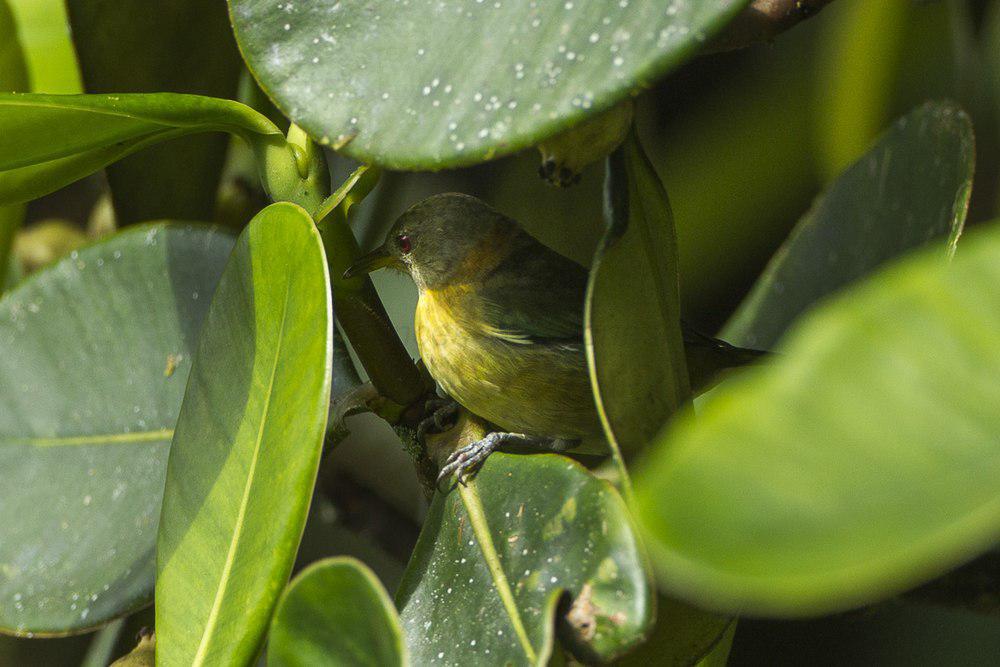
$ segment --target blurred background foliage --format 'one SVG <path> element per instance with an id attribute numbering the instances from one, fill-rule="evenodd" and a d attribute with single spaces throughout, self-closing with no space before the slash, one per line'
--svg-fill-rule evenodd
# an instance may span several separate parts
<path id="1" fill-rule="evenodd" d="M 835 0 L 817 16 L 764 45 L 697 58 L 638 98 L 637 119 L 643 142 L 671 197 L 679 236 L 683 304 L 687 319 L 709 334 L 719 329 L 819 190 L 863 152 L 890 121 L 927 99 L 954 99 L 972 115 L 976 133 L 977 163 L 969 225 L 997 217 L 1000 195 L 1000 0 Z M 985 604 L 990 613 L 942 609 L 932 596 L 813 621 L 740 621 L 730 664 L 922 663 L 995 664 L 1000 652 L 1000 603 Z M 416 538 L 425 505 L 409 459 L 383 421 L 363 416 L 352 419 L 352 435 L 324 465 L 320 493 L 310 517 L 299 563 L 339 552 L 361 556 L 393 588 Z M 388 173 L 358 210 L 354 224 L 363 247 L 372 247 L 395 217 L 413 202 L 436 192 L 456 190 L 482 197 L 521 222 L 543 242 L 587 265 L 602 230 L 602 167 L 588 167 L 579 185 L 559 191 L 538 179 L 538 153 L 530 151 L 485 165 L 434 174 Z M 37 257 L 52 258 L 115 227 L 104 177 L 94 176 L 30 204 L 15 250 L 20 270 L 37 268 Z M 65 93 L 83 90 L 62 0 L 10 0 L 27 58 L 32 91 Z M 243 145 L 231 143 L 215 215 L 223 224 L 238 227 L 265 203 Z M 73 665 L 84 660 L 90 637 L 45 640 L 0 639 L 0 665 Z M 382 272 L 374 280 L 410 352 L 416 354 L 412 318 L 417 293 L 408 278 Z M 123 655 L 151 609 L 104 636 L 104 645 L 121 644 L 107 655 Z M 244 74 L 240 98 L 264 110 L 273 109 Z M 338 183 L 355 166 L 341 158 L 330 160 Z M 217 48 L 232 53 L 232 36 Z"/>

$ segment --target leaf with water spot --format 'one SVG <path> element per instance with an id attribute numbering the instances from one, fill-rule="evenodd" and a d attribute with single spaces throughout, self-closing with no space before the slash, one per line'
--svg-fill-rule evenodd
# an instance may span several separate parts
<path id="1" fill-rule="evenodd" d="M 267 664 L 276 667 L 315 665 L 354 667 L 402 667 L 408 664 L 408 656 L 395 607 L 376 575 L 362 562 L 350 557 L 337 557 L 316 562 L 301 572 L 287 587 L 276 609 L 268 639 Z"/>
<path id="2" fill-rule="evenodd" d="M 267 207 L 253 219 L 240 237 L 219 283 L 201 335 L 170 452 L 157 547 L 156 620 L 158 662 L 165 665 L 246 664 L 258 653 L 270 616 L 293 565 L 315 481 L 329 407 L 332 355 L 332 312 L 329 277 L 319 234 L 307 212 L 294 204 L 280 203 Z"/>
<path id="3" fill-rule="evenodd" d="M 723 337 L 737 345 L 763 349 L 771 348 L 791 323 L 816 302 L 877 269 L 879 265 L 915 247 L 947 235 L 950 244 L 941 254 L 952 253 L 965 221 L 971 191 L 975 157 L 973 129 L 968 115 L 950 103 L 931 103 L 918 108 L 896 122 L 861 159 L 845 171 L 818 200 L 780 248 L 724 330 Z"/>
<path id="4" fill-rule="evenodd" d="M 486 664 L 542 665 L 552 653 L 558 607 L 562 612 L 558 624 L 562 641 L 584 658 L 608 661 L 641 641 L 651 622 L 655 603 L 633 526 L 623 500 L 614 489 L 575 462 L 554 454 L 528 456 L 494 453 L 469 484 L 435 496 L 419 540 L 396 598 L 413 663 L 451 665 Z M 557 606 L 564 597 L 568 607 Z"/>
<path id="5" fill-rule="evenodd" d="M 399 169 L 432 169 L 472 164 L 521 150 L 561 131 L 645 88 L 696 53 L 704 40 L 737 14 L 749 0 L 672 0 L 657 2 L 646 0 L 391 0 L 284 2 L 269 0 L 228 0 L 237 40 L 254 76 L 285 113 L 315 137 L 342 147 L 342 152 L 361 161 Z"/>
<path id="6" fill-rule="evenodd" d="M 232 236 L 209 227 L 160 224 L 134 228 L 79 251 L 25 280 L 0 301 L 0 478 L 0 632 L 61 634 L 87 630 L 148 603 L 152 594 L 155 539 L 168 449 L 202 319 L 233 243 Z"/>

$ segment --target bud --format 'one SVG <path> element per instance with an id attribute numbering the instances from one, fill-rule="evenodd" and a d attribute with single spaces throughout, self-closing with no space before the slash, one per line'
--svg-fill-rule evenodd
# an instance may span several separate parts
<path id="1" fill-rule="evenodd" d="M 584 167 L 605 157 L 621 144 L 626 137 L 632 121 L 634 105 L 632 99 L 628 98 L 609 110 L 585 120 L 566 131 L 542 142 L 538 147 L 542 155 L 542 163 L 539 169 L 540 176 L 553 185 L 560 187 L 567 187 L 580 181 L 580 172 Z"/>

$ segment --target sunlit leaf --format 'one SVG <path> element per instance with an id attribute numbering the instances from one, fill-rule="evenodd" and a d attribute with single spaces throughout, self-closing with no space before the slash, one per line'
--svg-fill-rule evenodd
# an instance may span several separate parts
<path id="1" fill-rule="evenodd" d="M 403 4 L 392 0 L 288 2 L 278 6 L 269 0 L 229 0 L 234 26 L 243 53 L 261 86 L 296 123 L 357 159 L 393 168 L 424 169 L 471 164 L 520 150 L 612 105 L 652 83 L 698 51 L 702 43 L 747 4 L 747 0 L 715 0 L 658 2 L 591 0 L 556 1 L 508 0 L 497 2 L 414 0 Z"/>
<path id="2" fill-rule="evenodd" d="M 0 522 L 0 627 L 4 632 L 54 634 L 86 630 L 148 603 L 152 594 L 155 538 L 169 444 L 203 316 L 233 243 L 231 236 L 208 227 L 161 224 L 136 228 L 79 251 L 21 283 L 0 301 L 0 432 L 0 505 L 7 520 Z"/>
<path id="3" fill-rule="evenodd" d="M 230 132 L 246 138 L 272 135 L 281 140 L 280 131 L 265 117 L 237 102 L 193 95 L 165 93 L 143 94 L 59 96 L 11 93 L 0 96 L 0 203 L 15 203 L 37 197 L 93 172 L 110 163 L 153 143 L 194 133 L 211 131 Z"/>
<path id="4" fill-rule="evenodd" d="M 1000 539 L 1000 412 L 1000 336 L 1000 226 L 970 233 L 952 262 L 945 262 L 941 243 L 880 273 L 814 310 L 790 333 L 769 365 L 750 371 L 717 389 L 694 417 L 688 416 L 670 428 L 637 478 L 638 511 L 661 582 L 671 590 L 715 608 L 767 614 L 815 614 L 868 603 L 923 582 L 976 555 Z"/>
<path id="5" fill-rule="evenodd" d="M 215 293 L 199 343 L 170 451 L 157 549 L 156 622 L 158 662 L 169 665 L 247 664 L 257 654 L 277 598 L 291 571 L 313 490 L 329 405 L 332 353 L 332 317 L 328 275 L 318 232 L 307 212 L 292 204 L 279 202 L 258 213 L 240 237 Z"/>
<path id="6" fill-rule="evenodd" d="M 397 613 L 391 599 L 372 571 L 360 561 L 352 558 L 332 558 L 315 563 L 304 570 L 291 582 L 283 594 L 274 615 L 268 640 L 267 661 L 275 667 L 309 665 L 392 667 L 409 664 Z"/>

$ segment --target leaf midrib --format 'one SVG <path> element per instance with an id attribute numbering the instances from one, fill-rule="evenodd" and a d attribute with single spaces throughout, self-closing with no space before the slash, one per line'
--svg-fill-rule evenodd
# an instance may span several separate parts
<path id="1" fill-rule="evenodd" d="M 171 442 L 174 433 L 174 429 L 159 429 L 161 430 L 111 433 L 89 435 L 42 437 L 17 437 L 6 439 L 0 436 L 0 446 L 19 445 L 41 447 L 84 446 L 162 442 Z"/>
<path id="2" fill-rule="evenodd" d="M 496 550 L 482 504 L 475 486 L 475 479 L 464 485 L 459 485 L 459 492 L 481 551 L 494 583 L 494 587 L 502 603 L 527 658 L 533 664 L 537 664 L 538 657 L 528 637 L 523 621 L 520 616 L 513 593 Z"/>
<path id="3" fill-rule="evenodd" d="M 235 552 L 240 540 L 260 452 L 265 427 L 268 421 L 268 414 L 285 331 L 291 283 L 286 281 L 286 290 L 283 301 L 277 341 L 271 367 L 270 375 L 253 452 L 245 486 L 238 513 L 235 528 L 223 568 L 218 587 L 197 651 L 192 663 L 197 666 L 204 665 L 206 656 L 216 623 L 217 624 L 223 599 L 228 588 L 229 578 L 235 559 Z"/>

